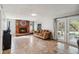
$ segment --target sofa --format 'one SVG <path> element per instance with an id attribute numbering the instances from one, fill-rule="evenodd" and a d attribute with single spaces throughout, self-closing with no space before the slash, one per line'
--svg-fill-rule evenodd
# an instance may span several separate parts
<path id="1" fill-rule="evenodd" d="M 39 31 L 34 31 L 34 34 L 32 34 L 36 37 L 38 37 L 44 39 L 49 39 L 51 35 L 51 32 L 48 30 L 37 30 Z"/>

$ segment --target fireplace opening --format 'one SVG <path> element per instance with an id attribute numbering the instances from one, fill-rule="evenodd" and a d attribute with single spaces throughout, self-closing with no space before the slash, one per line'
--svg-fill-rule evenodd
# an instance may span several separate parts
<path id="1" fill-rule="evenodd" d="M 19 28 L 19 33 L 27 33 L 27 28 Z"/>

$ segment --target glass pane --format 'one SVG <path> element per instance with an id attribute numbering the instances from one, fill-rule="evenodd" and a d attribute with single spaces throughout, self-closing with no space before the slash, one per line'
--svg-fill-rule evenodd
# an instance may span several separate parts
<path id="1" fill-rule="evenodd" d="M 59 19 L 61 20 L 59 20 L 58 18 L 57 23 L 57 39 L 60 41 L 64 41 L 64 37 L 65 25 L 64 20 Z"/>
<path id="2" fill-rule="evenodd" d="M 69 42 L 70 44 L 77 45 L 77 41 L 79 37 L 79 20 L 78 19 L 74 19 L 74 18 L 70 20 L 69 21 Z"/>

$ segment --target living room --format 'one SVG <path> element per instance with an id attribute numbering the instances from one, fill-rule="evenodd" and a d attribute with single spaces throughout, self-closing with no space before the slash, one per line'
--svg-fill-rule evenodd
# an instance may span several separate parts
<path id="1" fill-rule="evenodd" d="M 66 21 L 62 21 L 64 18 L 64 20 L 69 19 L 77 19 L 79 18 L 78 15 L 79 12 L 77 11 L 79 10 L 78 7 L 79 5 L 75 4 L 70 4 L 72 5 L 66 4 L 68 5 L 64 4 L 65 5 L 59 4 L 61 5 L 57 4 L 44 4 L 46 5 L 40 4 L 27 4 L 29 5 L 25 4 L 20 4 L 16 5 L 18 4 L 12 5 L 14 4 L 10 5 L 6 4 L 4 5 L 5 4 L 1 5 L 1 12 L 3 13 L 1 13 L 4 19 L 3 19 L 1 23 L 2 27 L 1 26 L 2 30 L 2 33 L 4 29 L 5 30 L 9 29 L 10 30 L 11 38 L 11 48 L 7 50 L 5 50 L 4 54 L 5 53 L 7 53 L 6 51 L 7 51 L 14 54 L 23 54 L 21 53 L 30 54 L 34 54 L 32 53 L 41 54 L 39 53 L 44 54 L 42 53 L 46 54 L 48 53 L 50 54 L 55 53 L 55 54 L 59 53 L 60 54 L 61 52 L 61 54 L 66 53 L 78 53 L 77 39 L 75 45 L 74 44 L 73 40 L 69 42 L 73 42 L 73 44 L 70 43 L 65 40 L 66 38 L 68 39 L 68 35 L 67 35 L 66 31 L 62 30 L 64 29 L 62 28 L 67 29 L 67 26 L 70 26 L 64 23 L 69 23 Z M 71 34 L 75 33 L 78 32 L 78 30 L 75 32 L 75 30 L 74 26 L 72 25 L 72 30 L 71 30 L 73 33 L 69 32 L 69 34 Z M 68 45 L 69 48 L 66 47 L 65 48 L 62 53 L 62 50 L 64 47 L 63 46 L 67 46 Z M 74 36 L 78 37 L 78 34 L 77 34 L 73 35 L 73 37 L 75 38 Z M 68 51 L 66 52 L 64 52 L 66 48 L 67 48 Z M 71 23 L 76 25 L 75 23 L 71 22 Z M 58 36 L 56 38 L 56 35 L 60 35 Z M 67 44 L 65 44 L 65 41 L 66 41 Z M 58 22 L 58 23 L 56 22 L 57 20 Z M 76 21 L 75 21 L 76 23 L 78 22 Z M 75 28 L 77 29 L 78 29 L 79 28 Z M 59 39 L 58 41 L 56 40 Z M 79 25 L 78 23 L 77 25 Z M 71 36 L 72 36 L 72 35 L 69 35 Z M 74 28 L 74 31 L 73 29 Z M 56 33 L 57 32 L 59 33 Z M 51 48 L 52 47 L 54 48 Z"/>

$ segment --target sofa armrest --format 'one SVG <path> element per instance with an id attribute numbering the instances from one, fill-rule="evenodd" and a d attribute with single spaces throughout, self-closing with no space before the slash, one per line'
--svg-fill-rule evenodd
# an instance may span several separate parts
<path id="1" fill-rule="evenodd" d="M 45 32 L 43 36 L 45 39 L 50 38 L 50 34 L 52 33 L 49 32 Z"/>

